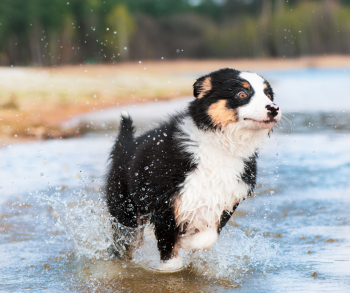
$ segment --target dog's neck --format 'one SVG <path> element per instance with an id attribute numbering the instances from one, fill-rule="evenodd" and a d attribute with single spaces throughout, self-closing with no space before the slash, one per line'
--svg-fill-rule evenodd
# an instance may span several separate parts
<path id="1" fill-rule="evenodd" d="M 219 137 L 216 141 L 217 147 L 227 150 L 230 153 L 236 156 L 243 158 L 248 158 L 252 156 L 257 150 L 261 145 L 263 141 L 268 135 L 268 129 L 250 129 L 239 123 L 232 123 L 226 127 L 216 131 L 215 134 Z"/>
<path id="2" fill-rule="evenodd" d="M 262 129 L 258 130 L 254 129 L 248 129 L 243 125 L 239 123 L 233 123 L 224 128 L 215 130 L 200 130 L 190 118 L 185 118 L 180 126 L 181 132 L 178 136 L 183 140 L 183 144 L 186 148 L 197 147 L 208 147 L 225 152 L 229 155 L 233 155 L 243 159 L 247 159 L 253 155 L 261 145 L 263 141 L 268 135 L 268 129 Z"/>

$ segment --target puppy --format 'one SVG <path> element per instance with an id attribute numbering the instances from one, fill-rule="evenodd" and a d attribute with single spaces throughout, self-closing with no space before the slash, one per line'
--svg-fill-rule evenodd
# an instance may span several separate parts
<path id="1" fill-rule="evenodd" d="M 246 72 L 227 68 L 213 72 L 198 79 L 193 86 L 194 99 L 183 112 L 173 116 L 164 124 L 138 137 L 134 137 L 134 129 L 131 118 L 127 115 L 122 115 L 120 131 L 110 156 L 110 164 L 106 187 L 106 198 L 110 213 L 122 225 L 135 228 L 143 224 L 146 217 L 153 224 L 160 254 L 160 269 L 166 271 L 175 271 L 181 269 L 182 262 L 178 254 L 178 248 L 189 250 L 207 250 L 213 246 L 220 232 L 229 220 L 239 203 L 252 193 L 256 184 L 257 165 L 256 160 L 258 147 L 281 117 L 281 112 L 274 102 L 274 95 L 270 84 L 256 73 Z"/>

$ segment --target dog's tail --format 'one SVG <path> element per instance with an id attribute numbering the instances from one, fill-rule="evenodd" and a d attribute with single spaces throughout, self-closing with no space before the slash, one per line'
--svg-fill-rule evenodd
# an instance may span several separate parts
<path id="1" fill-rule="evenodd" d="M 126 199 L 128 196 L 128 188 L 126 180 L 129 165 L 135 149 L 134 130 L 133 121 L 127 112 L 122 112 L 119 129 L 119 133 L 110 154 L 108 162 L 109 166 L 109 170 L 107 175 L 105 188 L 106 194 L 106 199 L 110 214 L 117 219 L 121 224 L 126 225 L 128 224 L 133 225 L 134 218 L 131 215 L 132 211 L 126 210 L 126 203 Z M 119 197 L 123 193 L 123 200 Z M 136 216 L 135 218 L 136 225 L 137 227 Z"/>
<path id="2" fill-rule="evenodd" d="M 121 121 L 119 129 L 118 142 L 123 146 L 124 146 L 130 143 L 134 138 L 135 127 L 133 125 L 133 121 L 130 116 L 127 112 L 123 111 L 121 115 Z"/>
<path id="3" fill-rule="evenodd" d="M 130 143 L 134 140 L 134 136 L 135 128 L 133 125 L 133 121 L 130 116 L 127 112 L 123 111 L 121 115 L 121 121 L 119 129 L 119 136 L 118 134 L 116 145 L 117 145 L 119 149 L 125 150 Z"/>
<path id="4" fill-rule="evenodd" d="M 134 139 L 135 126 L 134 128 L 133 123 L 133 122 L 130 116 L 127 112 L 122 112 L 121 116 L 121 120 L 119 128 L 119 133 L 110 155 L 109 159 L 115 159 L 119 158 L 123 155 L 122 154 L 126 153 L 131 144 Z"/>

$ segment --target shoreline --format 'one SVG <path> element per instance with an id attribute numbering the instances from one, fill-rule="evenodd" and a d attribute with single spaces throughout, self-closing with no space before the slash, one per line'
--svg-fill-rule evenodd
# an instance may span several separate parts
<path id="1" fill-rule="evenodd" d="M 146 66 L 148 71 L 154 73 L 158 72 L 167 73 L 171 72 L 175 73 L 182 72 L 211 71 L 226 67 L 230 67 L 242 70 L 252 70 L 267 69 L 267 70 L 303 68 L 335 68 L 350 67 L 350 55 L 326 55 L 322 56 L 318 56 L 305 56 L 297 58 L 270 58 L 248 59 L 207 59 L 203 60 L 199 59 L 187 59 L 165 60 L 152 60 L 136 61 L 128 61 L 112 64 L 103 64 L 63 65 L 52 67 L 42 67 L 43 70 L 50 70 L 55 71 L 58 69 L 62 72 L 70 72 L 75 68 L 77 74 L 79 71 L 78 67 L 85 69 L 88 68 L 101 69 L 111 71 L 118 69 L 132 72 Z"/>
<path id="2" fill-rule="evenodd" d="M 77 128 L 65 129 L 61 127 L 62 123 L 80 114 L 131 104 L 138 104 L 157 100 L 162 101 L 192 95 L 192 85 L 195 79 L 207 71 L 211 71 L 225 67 L 230 67 L 242 70 L 284 70 L 310 68 L 350 68 L 350 56 L 332 55 L 334 56 L 323 56 L 303 57 L 295 59 L 241 59 L 219 60 L 191 60 L 181 59 L 177 60 L 139 61 L 111 64 L 81 65 L 68 65 L 53 67 L 34 68 L 14 67 L 0 67 L 0 147 L 14 143 L 19 143 L 56 138 L 78 137 L 82 134 Z"/>

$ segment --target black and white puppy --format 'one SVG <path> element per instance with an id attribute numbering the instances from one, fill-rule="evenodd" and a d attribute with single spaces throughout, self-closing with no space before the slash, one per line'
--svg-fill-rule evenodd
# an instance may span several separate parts
<path id="1" fill-rule="evenodd" d="M 178 248 L 189 250 L 206 250 L 213 246 L 221 230 L 227 223 L 239 203 L 253 192 L 256 182 L 257 167 L 256 160 L 258 147 L 281 116 L 281 112 L 274 102 L 274 95 L 270 84 L 258 74 L 226 68 L 213 72 L 198 79 L 194 84 L 194 99 L 184 112 L 171 117 L 168 122 L 138 137 L 134 137 L 134 129 L 131 118 L 126 115 L 122 116 L 120 132 L 110 156 L 110 166 L 107 181 L 107 201 L 110 213 L 123 225 L 136 228 L 143 223 L 146 216 L 153 225 L 161 260 L 160 269 L 167 271 L 174 271 L 182 268 L 182 261 L 178 255 Z"/>

